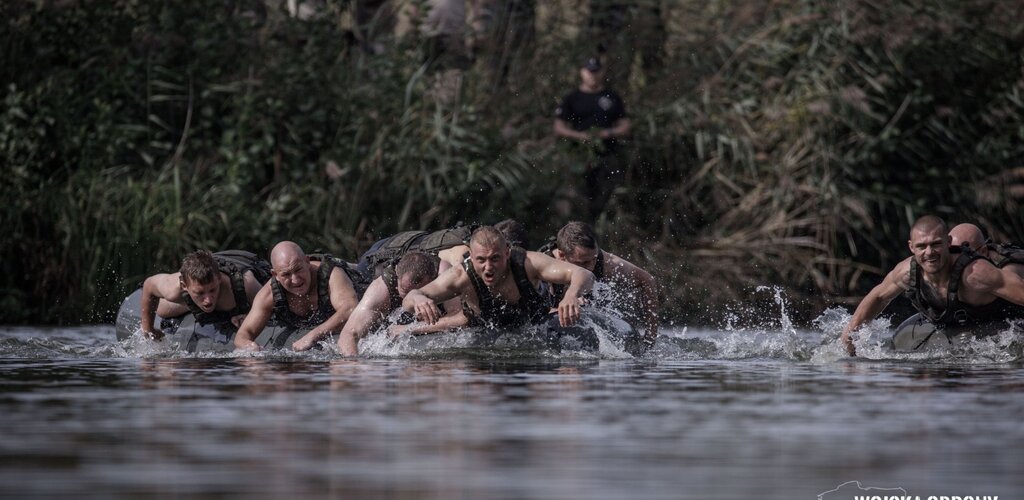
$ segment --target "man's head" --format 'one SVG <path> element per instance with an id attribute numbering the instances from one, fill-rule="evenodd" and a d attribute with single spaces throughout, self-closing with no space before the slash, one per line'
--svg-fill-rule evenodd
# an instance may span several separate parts
<path id="1" fill-rule="evenodd" d="M 504 235 L 492 226 L 481 226 L 474 231 L 469 242 L 471 262 L 475 271 L 481 278 L 486 286 L 490 287 L 506 276 L 510 250 Z"/>
<path id="2" fill-rule="evenodd" d="M 404 298 L 409 291 L 423 287 L 437 277 L 438 265 L 436 259 L 426 253 L 420 252 L 407 252 L 399 261 L 396 266 L 395 270 L 398 277 L 398 292 L 400 297 Z"/>
<path id="3" fill-rule="evenodd" d="M 915 259 L 926 274 L 936 274 L 947 268 L 950 258 L 949 247 L 950 243 L 949 232 L 946 224 L 940 217 L 929 215 L 918 219 L 911 228 L 908 244 Z"/>
<path id="4" fill-rule="evenodd" d="M 953 227 L 949 233 L 952 247 L 966 245 L 971 249 L 980 254 L 987 257 L 988 251 L 983 233 L 979 227 L 973 224 L 968 223 L 964 223 Z"/>
<path id="5" fill-rule="evenodd" d="M 604 82 L 604 78 L 605 74 L 603 65 L 598 57 L 588 57 L 583 63 L 580 68 L 580 77 L 582 82 L 585 87 L 594 88 L 598 88 L 602 86 Z"/>
<path id="6" fill-rule="evenodd" d="M 525 248 L 530 248 L 527 230 L 523 224 L 513 219 L 505 219 L 494 225 L 494 228 L 503 234 L 510 245 Z"/>
<path id="7" fill-rule="evenodd" d="M 203 312 L 211 312 L 215 309 L 219 295 L 220 282 L 218 278 L 219 268 L 211 252 L 204 250 L 199 250 L 185 256 L 180 266 L 180 283 L 182 288 Z"/>
<path id="8" fill-rule="evenodd" d="M 556 237 L 556 250 L 552 253 L 556 258 L 584 268 L 590 271 L 594 270 L 599 252 L 596 236 L 591 226 L 585 223 L 577 221 L 572 221 L 560 229 Z"/>
<path id="9" fill-rule="evenodd" d="M 311 265 L 309 259 L 295 242 L 284 241 L 277 244 L 271 251 L 270 260 L 272 267 L 271 273 L 286 291 L 295 295 L 303 295 L 307 293 L 310 287 L 312 277 L 310 270 Z"/>

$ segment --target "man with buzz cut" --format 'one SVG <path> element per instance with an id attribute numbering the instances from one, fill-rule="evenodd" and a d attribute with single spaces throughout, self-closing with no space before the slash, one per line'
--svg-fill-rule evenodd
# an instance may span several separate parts
<path id="1" fill-rule="evenodd" d="M 596 234 L 591 226 L 582 222 L 574 221 L 567 224 L 560 229 L 553 243 L 545 246 L 541 251 L 549 254 L 555 258 L 578 266 L 592 272 L 597 282 L 604 282 L 614 286 L 616 293 L 615 300 L 627 317 L 639 320 L 645 332 L 644 341 L 649 346 L 655 343 L 658 333 L 658 303 L 655 280 L 647 271 L 618 256 L 603 250 L 599 247 Z M 553 285 L 550 288 L 555 300 L 561 300 L 565 291 L 565 286 Z"/>
<path id="2" fill-rule="evenodd" d="M 851 334 L 863 325 L 877 317 L 895 297 L 903 293 L 921 314 L 936 326 L 963 324 L 1013 317 L 1022 317 L 1024 302 L 1024 278 L 1009 269 L 995 267 L 992 262 L 969 250 L 962 251 L 955 257 L 951 254 L 949 230 L 941 218 L 931 215 L 927 215 L 918 219 L 911 228 L 908 243 L 912 256 L 903 260 L 875 287 L 862 299 L 839 338 L 851 356 L 856 356 L 856 351 Z"/>
<path id="3" fill-rule="evenodd" d="M 566 285 L 567 290 L 557 309 L 560 326 L 573 326 L 580 318 L 579 298 L 590 291 L 593 284 L 593 274 L 584 269 L 537 252 L 529 252 L 517 247 L 510 247 L 502 233 L 492 226 L 483 226 L 474 231 L 470 239 L 468 256 L 461 267 L 453 267 L 422 288 L 410 291 L 403 300 L 403 309 L 414 314 L 418 320 L 433 324 L 437 323 L 442 315 L 437 305 L 460 297 L 470 326 L 505 328 L 546 322 L 550 311 L 550 301 L 537 290 L 541 281 Z"/>
<path id="4" fill-rule="evenodd" d="M 277 244 L 271 251 L 271 278 L 255 297 L 251 311 L 235 335 L 234 343 L 237 350 L 261 350 L 255 340 L 272 317 L 278 325 L 312 329 L 290 347 L 296 351 L 308 350 L 327 334 L 340 332 L 358 303 L 356 284 L 362 276 L 345 262 L 327 255 L 307 256 L 295 242 L 284 241 Z"/>
<path id="5" fill-rule="evenodd" d="M 140 312 L 141 330 L 152 338 L 160 339 L 165 335 L 154 323 L 156 314 L 166 319 L 192 313 L 200 324 L 232 323 L 237 328 L 250 309 L 252 300 L 270 276 L 270 265 L 252 253 L 239 250 L 230 250 L 214 253 L 204 250 L 199 250 L 185 256 L 177 273 L 152 275 L 143 282 Z"/>
<path id="6" fill-rule="evenodd" d="M 396 264 L 386 266 L 381 276 L 373 280 L 342 330 L 338 342 L 339 351 L 345 356 L 354 356 L 358 354 L 358 341 L 378 326 L 395 310 L 401 308 L 403 300 L 409 292 L 422 287 L 437 277 L 439 273 L 451 267 L 449 263 L 433 255 L 417 251 L 406 253 Z M 453 299 L 443 305 L 443 317 L 434 324 L 415 327 L 406 333 L 415 334 L 431 333 L 464 326 L 469 322 L 462 313 L 458 299 Z"/>

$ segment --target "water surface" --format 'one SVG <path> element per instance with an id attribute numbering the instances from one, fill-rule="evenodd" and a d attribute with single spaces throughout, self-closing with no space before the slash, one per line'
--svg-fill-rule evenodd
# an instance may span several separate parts
<path id="1" fill-rule="evenodd" d="M 351 498 L 812 498 L 853 479 L 865 486 L 898 487 L 917 495 L 994 495 L 1013 499 L 1024 490 L 1024 370 L 1017 355 L 984 347 L 953 355 L 919 356 L 894 355 L 865 342 L 866 359 L 847 360 L 825 334 L 779 329 L 669 329 L 652 354 L 639 360 L 619 354 L 518 357 L 447 352 L 391 355 L 381 350 L 364 359 L 344 359 L 329 350 L 311 353 L 279 352 L 215 357 L 166 351 L 141 338 L 115 343 L 112 325 L 63 329 L 0 328 L 0 486 L 6 495 L 184 495 L 258 497 L 309 494 Z M 679 338 L 706 340 L 714 348 L 682 342 Z"/>

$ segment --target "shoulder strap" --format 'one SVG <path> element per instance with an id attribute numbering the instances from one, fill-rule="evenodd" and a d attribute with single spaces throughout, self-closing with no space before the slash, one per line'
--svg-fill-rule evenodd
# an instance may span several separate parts
<path id="1" fill-rule="evenodd" d="M 273 313 L 277 321 L 286 325 L 294 325 L 298 323 L 298 317 L 290 310 L 285 293 L 279 282 L 272 277 L 270 281 L 274 302 Z"/>
<path id="2" fill-rule="evenodd" d="M 947 303 L 947 310 L 954 310 L 962 308 L 959 299 L 958 290 L 965 268 L 974 261 L 980 259 L 984 259 L 981 255 L 974 252 L 965 246 L 960 254 L 954 262 L 950 277 L 950 282 L 948 286 Z"/>
<path id="3" fill-rule="evenodd" d="M 479 302 L 480 312 L 482 316 L 486 317 L 491 310 L 495 308 L 494 298 L 475 270 L 470 259 L 470 255 L 467 251 L 463 256 L 463 268 L 466 272 L 477 296 Z"/>
<path id="4" fill-rule="evenodd" d="M 529 279 L 528 274 L 525 267 L 526 251 L 519 247 L 511 247 L 510 266 L 518 289 L 522 300 L 528 298 L 524 291 L 534 290 L 533 286 Z"/>

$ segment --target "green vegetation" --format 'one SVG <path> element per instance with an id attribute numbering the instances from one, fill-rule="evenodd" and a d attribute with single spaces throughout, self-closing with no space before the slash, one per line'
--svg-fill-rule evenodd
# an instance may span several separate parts
<path id="1" fill-rule="evenodd" d="M 526 222 L 537 241 L 566 222 L 551 206 L 559 183 L 571 180 L 586 155 L 550 137 L 552 109 L 575 82 L 575 66 L 595 45 L 582 14 L 550 4 L 538 5 L 534 34 L 504 52 L 484 43 L 453 101 L 436 97 L 444 72 L 424 63 L 427 43 L 416 33 L 378 39 L 384 53 L 371 55 L 343 27 L 337 10 L 303 22 L 259 2 L 120 2 L 11 2 L 0 5 L 0 99 L 0 192 L 5 198 L 0 323 L 108 321 L 121 298 L 152 271 L 174 269 L 181 255 L 193 249 L 240 247 L 262 252 L 284 237 L 353 258 L 374 239 L 397 231 L 514 217 Z M 864 292 L 883 270 L 904 257 L 908 222 L 925 212 L 982 224 L 998 239 L 1024 241 L 1020 201 L 1008 197 L 1005 172 L 1024 164 L 1024 9 L 1012 2 L 969 0 L 882 3 L 869 1 L 669 2 L 656 17 L 644 9 L 658 2 L 637 0 L 631 27 L 616 36 L 617 90 L 623 95 L 634 124 L 627 178 L 598 227 L 606 247 L 653 270 L 672 314 L 684 319 L 703 316 L 710 307 L 749 296 L 754 285 L 780 284 L 808 310 Z M 662 50 L 655 62 L 643 57 L 651 46 Z M 509 61 L 507 76 L 492 62 Z"/>

